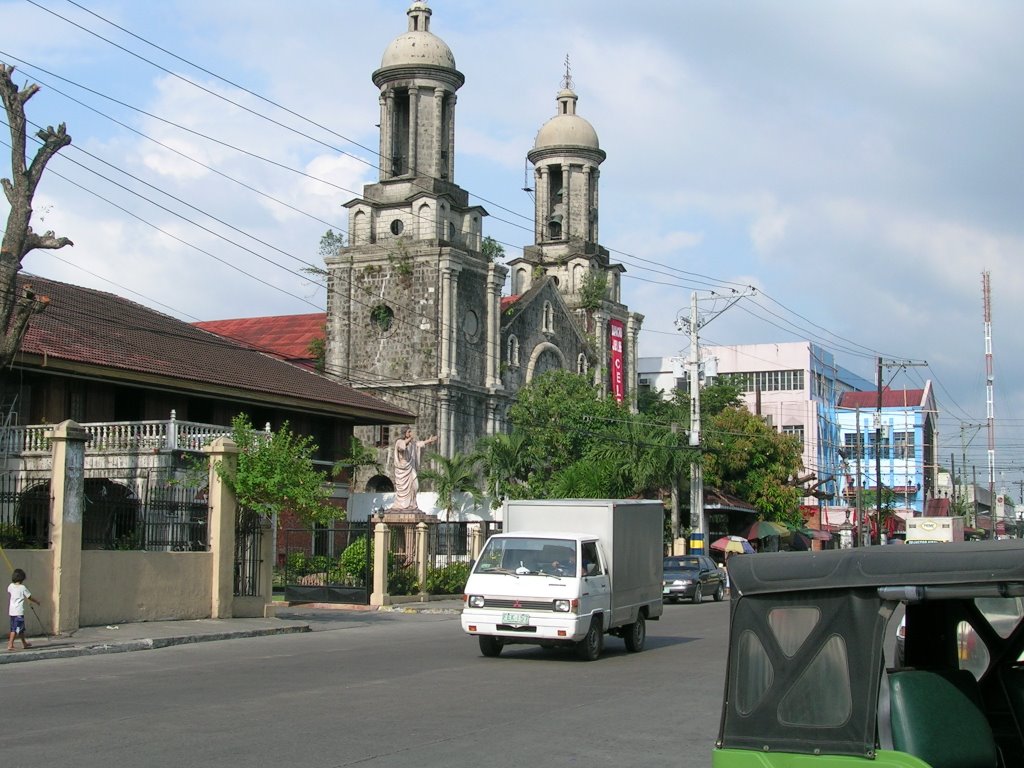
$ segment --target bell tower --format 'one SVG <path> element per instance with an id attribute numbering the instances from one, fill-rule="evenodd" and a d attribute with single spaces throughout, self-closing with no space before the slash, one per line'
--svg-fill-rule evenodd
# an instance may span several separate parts
<path id="1" fill-rule="evenodd" d="M 348 243 L 325 260 L 329 277 L 326 363 L 328 370 L 355 388 L 371 388 L 376 395 L 416 414 L 415 432 L 423 436 L 438 435 L 437 449 L 445 456 L 472 449 L 478 436 L 493 433 L 501 384 L 498 367 L 500 292 L 507 270 L 482 254 L 484 208 L 469 204 L 469 194 L 454 182 L 456 92 L 465 82 L 448 45 L 431 31 L 431 10 L 423 0 L 414 0 L 407 10 L 407 30 L 388 45 L 371 79 L 380 91 L 379 180 L 364 186 L 362 196 L 348 201 Z M 390 458 L 382 445 L 382 465 Z"/>
<path id="2" fill-rule="evenodd" d="M 525 294 L 541 276 L 552 277 L 581 330 L 592 340 L 598 360 L 594 379 L 603 392 L 621 400 L 628 398 L 635 405 L 634 373 L 636 369 L 637 336 L 644 316 L 631 312 L 621 302 L 621 276 L 626 268 L 611 261 L 609 251 L 599 244 L 599 196 L 600 164 L 607 158 L 593 126 L 577 112 L 578 95 L 575 91 L 567 55 L 562 85 L 556 97 L 556 114 L 541 127 L 527 158 L 534 167 L 535 210 L 534 243 L 523 250 L 523 256 L 510 262 L 513 295 Z"/>

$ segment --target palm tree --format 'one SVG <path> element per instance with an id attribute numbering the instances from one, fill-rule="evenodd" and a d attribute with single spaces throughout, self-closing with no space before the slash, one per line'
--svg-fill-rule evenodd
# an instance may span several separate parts
<path id="1" fill-rule="evenodd" d="M 490 496 L 492 507 L 497 508 L 505 497 L 509 495 L 513 489 L 525 485 L 525 436 L 518 431 L 511 434 L 500 433 L 483 438 L 477 444 L 477 456 L 483 470 L 486 493 Z"/>
<path id="2" fill-rule="evenodd" d="M 419 478 L 431 482 L 437 495 L 437 504 L 446 511 L 446 520 L 450 521 L 455 505 L 455 496 L 460 493 L 469 493 L 473 499 L 475 504 L 479 504 L 483 495 L 478 486 L 477 466 L 480 460 L 476 455 L 457 454 L 449 458 L 433 453 L 428 456 L 435 464 L 436 468 L 424 468 L 419 471 Z"/>

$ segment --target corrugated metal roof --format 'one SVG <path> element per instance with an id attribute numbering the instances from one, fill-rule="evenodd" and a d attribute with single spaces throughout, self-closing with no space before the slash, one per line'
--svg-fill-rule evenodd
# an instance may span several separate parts
<path id="1" fill-rule="evenodd" d="M 310 343 L 315 339 L 325 338 L 325 327 L 327 316 L 325 312 L 297 315 L 271 316 L 205 321 L 193 323 L 197 327 L 290 361 L 304 364 L 313 363 L 314 357 L 310 350 Z"/>
<path id="2" fill-rule="evenodd" d="M 882 408 L 917 407 L 922 405 L 925 393 L 925 389 L 898 390 L 884 389 L 882 393 Z M 865 391 L 863 392 L 847 392 L 842 395 L 839 407 L 844 408 L 856 408 L 869 409 L 878 407 L 878 391 Z"/>

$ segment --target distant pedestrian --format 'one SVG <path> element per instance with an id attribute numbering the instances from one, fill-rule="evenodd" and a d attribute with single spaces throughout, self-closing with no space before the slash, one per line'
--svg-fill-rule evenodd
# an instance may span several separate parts
<path id="1" fill-rule="evenodd" d="M 25 637 L 25 626 L 24 613 L 26 600 L 39 605 L 39 601 L 33 597 L 24 583 L 26 576 L 25 571 L 17 567 L 12 574 L 12 582 L 8 587 L 10 598 L 9 610 L 10 622 L 10 631 L 7 651 L 15 651 L 15 639 L 20 638 L 24 649 L 31 648 Z"/>

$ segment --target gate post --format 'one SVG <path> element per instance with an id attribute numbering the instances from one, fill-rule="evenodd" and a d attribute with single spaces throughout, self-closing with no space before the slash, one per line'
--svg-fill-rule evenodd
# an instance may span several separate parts
<path id="1" fill-rule="evenodd" d="M 53 630 L 57 635 L 73 632 L 79 628 L 80 615 L 84 481 L 84 446 L 89 437 L 87 432 L 74 421 L 66 420 L 55 427 L 48 436 L 52 443 L 53 463 L 51 488 L 52 492 L 51 537 L 53 554 L 52 593 L 53 604 L 51 612 Z"/>
<path id="2" fill-rule="evenodd" d="M 239 450 L 234 441 L 226 437 L 219 437 L 202 450 L 209 455 L 209 541 L 211 556 L 211 601 L 210 612 L 211 618 L 231 618 L 233 611 L 234 573 L 234 545 L 237 498 L 217 471 L 217 465 L 222 462 L 229 473 L 234 471 Z"/>
<path id="3" fill-rule="evenodd" d="M 472 562 L 478 560 L 483 546 L 483 524 L 478 523 L 472 526 L 470 533 L 470 550 Z"/>
<path id="4" fill-rule="evenodd" d="M 379 521 L 374 527 L 373 546 L 374 553 L 373 566 L 373 590 L 370 597 L 370 605 L 379 607 L 392 604 L 388 592 L 388 560 L 390 549 L 390 531 L 387 525 Z"/>
<path id="5" fill-rule="evenodd" d="M 416 524 L 416 534 L 415 547 L 417 567 L 417 577 L 419 584 L 419 593 L 421 597 L 426 596 L 427 592 L 426 582 L 427 578 L 427 538 L 428 526 L 425 522 L 421 521 Z"/>

